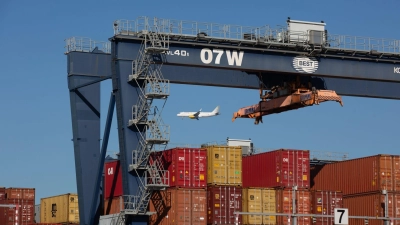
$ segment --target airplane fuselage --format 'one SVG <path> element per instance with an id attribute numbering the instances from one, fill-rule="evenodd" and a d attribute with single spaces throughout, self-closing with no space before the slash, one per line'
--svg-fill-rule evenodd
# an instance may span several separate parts
<path id="1" fill-rule="evenodd" d="M 196 116 L 193 116 L 198 112 L 182 112 L 178 114 L 177 115 L 177 116 L 184 117 L 188 117 L 192 119 L 196 119 Z M 197 116 L 198 118 L 205 117 L 209 117 L 218 115 L 218 113 L 204 112 L 200 112 L 198 116 Z"/>

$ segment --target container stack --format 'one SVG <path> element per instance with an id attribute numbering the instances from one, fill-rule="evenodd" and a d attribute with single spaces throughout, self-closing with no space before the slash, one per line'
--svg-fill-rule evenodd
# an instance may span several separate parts
<path id="1" fill-rule="evenodd" d="M 79 224 L 79 212 L 78 195 L 76 194 L 68 193 L 66 194 L 42 198 L 40 202 L 40 223 L 52 223 L 75 224 Z"/>
<path id="2" fill-rule="evenodd" d="M 196 225 L 206 225 L 207 221 L 207 194 L 206 190 L 207 186 L 207 150 L 199 148 L 176 148 L 152 153 L 149 162 L 151 166 L 154 163 L 159 163 L 165 171 L 169 171 L 166 174 L 171 186 L 164 190 L 153 192 L 150 200 L 149 211 L 156 213 L 149 217 L 149 225 L 189 224 Z"/>
<path id="3" fill-rule="evenodd" d="M 332 163 L 314 167 L 311 169 L 313 178 L 312 189 L 316 190 L 329 188 L 342 191 L 343 195 L 343 207 L 349 209 L 349 215 L 356 216 L 385 217 L 385 192 L 387 192 L 388 198 L 388 216 L 391 218 L 395 217 L 400 218 L 400 156 L 385 155 L 380 155 L 372 156 Z M 364 219 L 349 219 L 349 223 L 356 225 L 364 225 Z M 372 219 L 368 221 L 370 225 L 379 225 L 383 224 L 382 220 Z M 399 225 L 400 221 L 395 220 L 390 224 Z"/>
<path id="4" fill-rule="evenodd" d="M 35 188 L 16 188 L 12 187 L 10 188 L 0 188 L 0 204 L 8 204 L 17 206 L 15 207 L 6 208 L 4 207 L 0 207 L 0 224 L 5 225 L 25 224 L 34 222 L 34 217 L 35 195 Z"/>
<path id="5" fill-rule="evenodd" d="M 294 209 L 297 214 L 311 214 L 311 206 L 310 202 L 311 198 L 310 187 L 309 154 L 308 150 L 279 149 L 273 151 L 261 153 L 249 156 L 243 157 L 243 207 L 245 212 L 281 213 L 292 214 Z M 274 224 L 291 225 L 290 217 L 282 216 L 266 216 L 251 215 L 247 216 L 243 216 L 243 225 L 258 224 Z M 302 225 L 310 225 L 311 221 L 310 217 L 297 217 L 297 224 Z M 293 208 L 293 198 L 297 204 Z M 293 190 L 295 186 L 298 190 Z"/>
<path id="6" fill-rule="evenodd" d="M 222 225 L 235 224 L 236 220 L 235 211 L 242 212 L 242 148 L 237 146 L 214 145 L 205 147 L 207 150 L 207 159 L 208 163 L 207 172 L 208 173 L 207 180 L 207 198 L 208 202 L 207 207 L 208 214 L 207 219 L 207 224 Z M 238 216 L 238 224 L 242 224 L 242 216 Z"/>
<path id="7" fill-rule="evenodd" d="M 104 215 L 114 214 L 119 213 L 124 207 L 123 199 L 122 194 L 123 196 L 122 181 L 122 175 L 120 161 L 118 160 L 111 160 L 106 162 L 104 166 L 104 203 L 103 208 L 104 206 Z"/>

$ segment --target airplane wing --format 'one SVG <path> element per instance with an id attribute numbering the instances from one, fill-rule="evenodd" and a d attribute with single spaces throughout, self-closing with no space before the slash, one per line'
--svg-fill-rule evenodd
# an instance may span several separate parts
<path id="1" fill-rule="evenodd" d="M 194 114 L 193 115 L 193 116 L 198 117 L 199 113 L 200 115 L 201 110 L 201 108 L 199 111 Z"/>

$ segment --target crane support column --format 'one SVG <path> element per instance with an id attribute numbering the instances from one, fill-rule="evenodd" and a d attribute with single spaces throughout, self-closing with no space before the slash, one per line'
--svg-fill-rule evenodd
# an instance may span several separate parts
<path id="1" fill-rule="evenodd" d="M 90 207 L 93 201 L 97 206 L 100 202 L 99 196 L 93 196 L 92 192 L 95 188 L 96 180 L 96 176 L 98 172 L 98 165 L 100 157 L 100 81 L 109 77 L 110 65 L 109 55 L 105 54 L 109 51 L 109 43 L 101 42 L 96 42 L 90 39 L 73 37 L 66 40 L 67 69 L 70 100 L 72 126 L 73 138 L 72 137 L 74 152 L 77 189 L 79 200 L 79 209 L 80 225 L 89 225 L 91 216 Z"/>

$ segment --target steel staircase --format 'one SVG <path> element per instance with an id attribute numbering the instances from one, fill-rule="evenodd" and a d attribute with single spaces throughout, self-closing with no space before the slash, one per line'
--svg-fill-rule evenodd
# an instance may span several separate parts
<path id="1" fill-rule="evenodd" d="M 164 169 L 159 158 L 161 154 L 152 154 L 156 149 L 157 145 L 161 149 L 167 145 L 169 141 L 169 125 L 164 124 L 161 115 L 162 109 L 152 105 L 154 100 L 164 100 L 164 105 L 169 95 L 169 81 L 163 78 L 161 70 L 161 66 L 166 53 L 169 48 L 168 37 L 159 33 L 158 30 L 157 20 L 151 27 L 148 20 L 145 20 L 145 29 L 140 32 L 139 36 L 144 38 L 137 59 L 132 62 L 132 74 L 129 75 L 128 82 L 134 86 L 139 87 L 140 92 L 138 100 L 136 105 L 132 106 L 132 117 L 128 124 L 131 129 L 139 131 L 140 139 L 137 148 L 132 151 L 132 162 L 129 168 L 130 172 L 135 172 L 138 177 L 145 177 L 140 183 L 137 195 L 130 195 L 124 196 L 124 214 L 129 215 L 150 215 L 154 213 L 148 211 L 148 206 L 153 192 L 164 189 L 169 186 L 169 177 L 168 171 Z"/>

